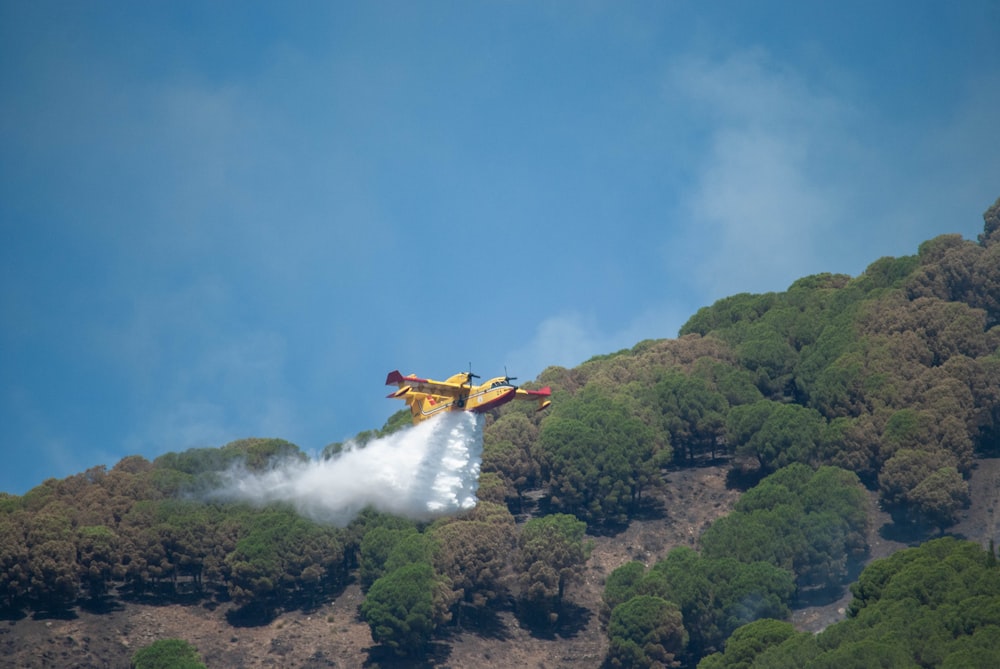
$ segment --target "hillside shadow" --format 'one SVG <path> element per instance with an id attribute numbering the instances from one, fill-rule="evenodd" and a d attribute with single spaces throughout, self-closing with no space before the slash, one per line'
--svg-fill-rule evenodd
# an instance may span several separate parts
<path id="1" fill-rule="evenodd" d="M 843 598 L 848 592 L 849 584 L 844 583 L 831 586 L 804 588 L 800 589 L 796 594 L 791 608 L 795 610 L 818 607 L 823 607 L 833 604 Z"/>
<path id="2" fill-rule="evenodd" d="M 78 613 L 72 609 L 55 609 L 53 610 L 40 610 L 33 613 L 31 617 L 34 620 L 60 620 L 67 621 L 79 619 Z"/>
<path id="3" fill-rule="evenodd" d="M 507 626 L 498 612 L 492 609 L 462 605 L 461 614 L 456 626 L 452 628 L 455 632 L 475 634 L 480 637 L 500 641 L 508 641 L 513 638 Z"/>
<path id="4" fill-rule="evenodd" d="M 531 616 L 525 615 L 519 618 L 519 622 L 522 628 L 526 629 L 533 637 L 546 640 L 553 640 L 557 638 L 569 639 L 575 637 L 587 628 L 593 613 L 587 608 L 571 603 L 564 603 L 558 618 L 555 622 L 551 622 L 547 617 Z"/>
<path id="5" fill-rule="evenodd" d="M 245 628 L 265 626 L 274 621 L 278 614 L 277 608 L 263 606 L 257 603 L 252 603 L 241 607 L 236 607 L 231 609 L 225 613 L 225 617 L 228 624 L 234 627 L 240 627 Z"/>
<path id="6" fill-rule="evenodd" d="M 587 535 L 599 537 L 615 537 L 629 529 L 629 522 L 625 523 L 607 523 L 599 525 L 595 525 L 587 528 Z"/>
<path id="7" fill-rule="evenodd" d="M 401 656 L 397 654 L 390 648 L 378 645 L 367 648 L 367 657 L 363 663 L 363 667 L 374 669 L 430 669 L 434 667 L 447 666 L 447 662 L 451 654 L 450 644 L 431 642 L 421 657 Z"/>
<path id="8" fill-rule="evenodd" d="M 720 467 L 729 463 L 734 462 L 734 456 L 718 453 L 714 457 L 709 453 L 700 454 L 692 458 L 683 459 L 679 460 L 675 458 L 668 464 L 663 467 L 664 471 L 676 471 L 690 469 L 698 469 Z"/>
<path id="9" fill-rule="evenodd" d="M 105 595 L 97 598 L 80 600 L 79 604 L 79 608 L 84 611 L 91 614 L 102 615 L 124 610 L 125 608 L 124 604 L 117 598 Z"/>
<path id="10" fill-rule="evenodd" d="M 864 553 L 848 556 L 846 563 L 846 572 L 844 576 L 839 582 L 822 586 L 803 587 L 797 591 L 792 608 L 796 610 L 808 608 L 828 606 L 837 602 L 850 593 L 850 585 L 857 582 L 863 570 L 871 561 L 872 557 L 869 551 L 865 551 Z"/>
<path id="11" fill-rule="evenodd" d="M 914 546 L 942 535 L 937 530 L 917 523 L 895 520 L 883 525 L 878 531 L 879 536 L 886 540 L 905 544 L 909 546 Z"/>
<path id="12" fill-rule="evenodd" d="M 4 608 L 0 607 L 0 620 L 13 622 L 22 620 L 28 616 L 22 608 Z"/>
<path id="13" fill-rule="evenodd" d="M 352 577 L 343 583 L 333 586 L 310 590 L 304 589 L 296 595 L 284 599 L 278 608 L 285 611 L 296 610 L 307 615 L 316 614 L 330 602 L 334 601 L 341 597 L 349 585 L 354 583 L 356 579 Z"/>
<path id="14" fill-rule="evenodd" d="M 131 585 L 119 586 L 117 594 L 118 598 L 124 602 L 154 606 L 167 606 L 176 604 L 185 605 L 194 605 L 211 596 L 209 592 L 204 589 L 182 588 L 178 589 L 168 583 L 151 585 L 141 588 Z"/>
<path id="15" fill-rule="evenodd" d="M 632 515 L 631 519 L 640 521 L 661 520 L 667 517 L 665 500 L 659 496 L 647 496 L 642 499 L 637 508 Z"/>
<path id="16" fill-rule="evenodd" d="M 732 490 L 737 490 L 744 492 L 757 485 L 768 473 L 760 468 L 753 468 L 742 466 L 734 466 L 726 473 L 726 488 Z"/>

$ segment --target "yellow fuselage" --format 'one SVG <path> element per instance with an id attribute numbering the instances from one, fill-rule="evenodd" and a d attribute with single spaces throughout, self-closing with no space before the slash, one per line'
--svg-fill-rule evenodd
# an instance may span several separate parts
<path id="1" fill-rule="evenodd" d="M 471 380 L 476 377 L 470 373 L 455 374 L 445 381 L 420 378 L 415 375 L 404 376 L 397 371 L 389 372 L 385 385 L 396 385 L 399 389 L 387 396 L 391 398 L 404 399 L 409 407 L 415 424 L 445 411 L 469 411 L 477 413 L 485 412 L 498 407 L 514 399 L 528 399 L 537 401 L 539 411 L 551 405 L 551 389 L 547 387 L 539 390 L 524 390 L 512 385 L 510 377 L 496 377 L 478 385 L 472 385 Z"/>
<path id="2" fill-rule="evenodd" d="M 461 411 L 484 412 L 498 407 L 514 398 L 516 388 L 502 377 L 497 377 L 477 386 L 463 385 L 466 374 L 456 374 L 449 378 L 446 383 L 462 386 L 464 392 L 459 392 L 454 395 L 435 394 L 431 392 L 421 392 L 419 383 L 413 385 L 403 396 L 411 410 L 414 422 L 418 423 L 444 411 Z"/>

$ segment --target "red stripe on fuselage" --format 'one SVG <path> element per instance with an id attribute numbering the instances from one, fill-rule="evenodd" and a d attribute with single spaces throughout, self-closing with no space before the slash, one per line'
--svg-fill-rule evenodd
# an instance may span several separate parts
<path id="1" fill-rule="evenodd" d="M 511 387 L 511 388 L 497 397 L 488 401 L 471 408 L 472 411 L 476 413 L 480 413 L 494 409 L 514 399 L 515 395 L 515 388 Z"/>

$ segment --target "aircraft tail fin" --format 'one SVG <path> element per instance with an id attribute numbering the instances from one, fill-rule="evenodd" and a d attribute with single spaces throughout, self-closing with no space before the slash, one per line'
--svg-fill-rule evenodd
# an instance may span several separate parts
<path id="1" fill-rule="evenodd" d="M 394 370 L 387 375 L 386 381 L 386 385 L 390 385 L 406 383 L 426 383 L 430 380 L 426 379 L 418 378 L 414 373 L 404 377 L 398 370 Z"/>

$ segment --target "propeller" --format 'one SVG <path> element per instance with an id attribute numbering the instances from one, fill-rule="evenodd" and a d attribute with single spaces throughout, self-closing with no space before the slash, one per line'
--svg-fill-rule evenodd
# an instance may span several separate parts
<path id="1" fill-rule="evenodd" d="M 471 386 L 472 379 L 477 379 L 481 377 L 473 373 L 472 368 L 471 361 L 469 364 L 469 370 L 466 375 L 466 383 Z"/>
<path id="2" fill-rule="evenodd" d="M 514 380 L 517 380 L 517 377 L 513 377 L 509 375 L 506 365 L 505 366 L 505 382 L 509 383 Z"/>

